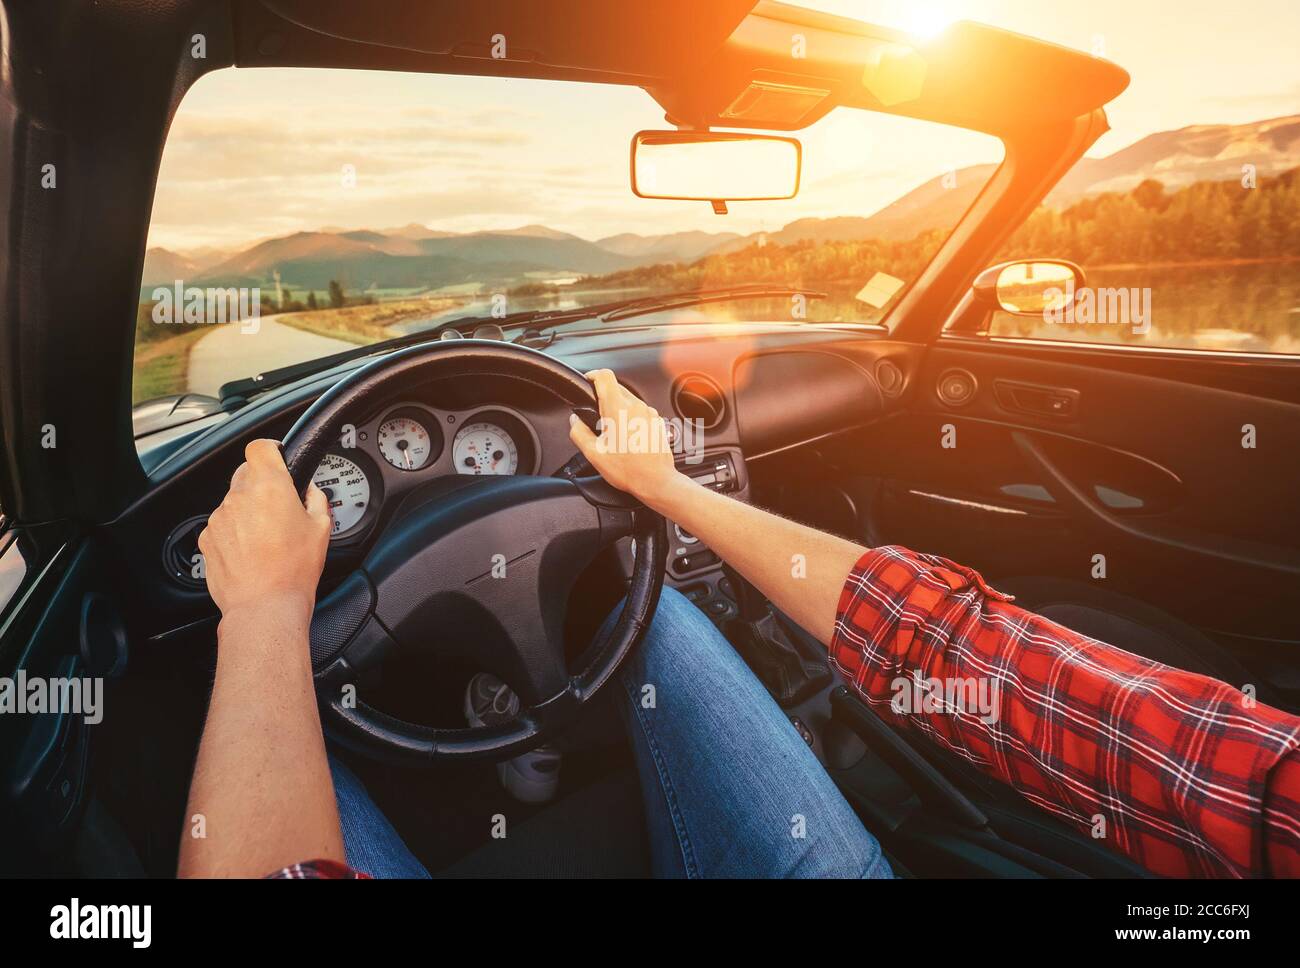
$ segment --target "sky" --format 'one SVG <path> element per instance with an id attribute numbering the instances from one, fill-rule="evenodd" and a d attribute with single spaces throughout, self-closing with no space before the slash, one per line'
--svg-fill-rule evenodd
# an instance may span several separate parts
<path id="1" fill-rule="evenodd" d="M 661 108 L 640 89 L 540 81 L 341 71 L 226 69 L 201 78 L 181 104 L 164 151 L 148 244 L 183 251 L 204 247 L 237 248 L 256 240 L 319 228 L 380 229 L 416 222 L 444 231 L 492 230 L 538 223 L 590 239 L 626 232 L 775 230 L 798 218 L 871 214 L 912 188 L 945 172 L 1002 159 L 1001 144 L 991 137 L 906 119 L 842 109 L 798 134 L 805 144 L 803 188 L 793 201 L 734 204 L 729 216 L 716 217 L 704 203 L 639 200 L 628 189 L 627 151 L 634 131 L 664 127 Z M 1112 128 L 1089 153 L 1107 155 L 1153 132 L 1201 123 L 1242 122 L 1300 112 L 1299 0 L 1260 0 L 1239 4 L 1205 0 L 852 0 L 803 0 L 803 5 L 924 34 L 955 20 L 975 20 L 1106 56 L 1130 70 L 1134 82 L 1108 109 Z"/>

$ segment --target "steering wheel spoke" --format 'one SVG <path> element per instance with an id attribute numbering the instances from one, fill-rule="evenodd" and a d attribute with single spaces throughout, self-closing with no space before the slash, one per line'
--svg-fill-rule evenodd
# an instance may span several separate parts
<path id="1" fill-rule="evenodd" d="M 440 655 L 468 658 L 512 683 L 527 706 L 544 702 L 567 688 L 569 678 L 564 666 L 563 629 L 566 604 L 574 582 L 604 544 L 601 514 L 570 483 L 548 477 L 486 477 L 439 499 L 414 506 L 391 524 L 363 565 L 376 591 L 376 618 L 402 648 L 433 649 Z"/>

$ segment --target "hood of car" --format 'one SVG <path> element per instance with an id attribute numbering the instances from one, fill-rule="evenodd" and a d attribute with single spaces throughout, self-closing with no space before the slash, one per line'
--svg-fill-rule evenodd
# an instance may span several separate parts
<path id="1" fill-rule="evenodd" d="M 221 402 L 214 397 L 190 393 L 163 396 L 137 405 L 132 409 L 132 421 L 133 435 L 136 439 L 152 433 L 194 421 L 221 411 Z"/>

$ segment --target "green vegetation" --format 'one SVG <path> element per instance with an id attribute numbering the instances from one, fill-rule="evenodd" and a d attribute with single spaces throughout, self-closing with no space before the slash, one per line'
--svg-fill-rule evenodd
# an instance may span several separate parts
<path id="1" fill-rule="evenodd" d="M 198 339 L 208 331 L 208 327 L 200 326 L 188 328 L 155 323 L 152 318 L 155 302 L 140 302 L 138 307 L 135 334 L 132 395 L 133 404 L 164 395 L 185 392 L 189 352 Z"/>
<path id="2" fill-rule="evenodd" d="M 173 327 L 153 326 L 165 336 L 142 343 L 137 341 L 134 357 L 132 396 L 133 405 L 156 397 L 183 392 L 187 389 L 188 357 L 194 344 L 209 331 L 206 327 L 197 327 L 178 333 Z"/>
<path id="3" fill-rule="evenodd" d="M 277 321 L 301 330 L 361 345 L 366 345 L 399 335 L 392 327 L 399 323 L 433 315 L 461 305 L 461 300 L 449 298 L 390 301 L 381 303 L 367 303 L 281 315 Z"/>
<path id="4" fill-rule="evenodd" d="M 284 309 L 264 296 L 260 309 L 262 316 L 277 314 L 280 321 L 303 330 L 361 345 L 372 343 L 398 335 L 390 326 L 401 322 L 439 313 L 460 304 L 458 299 L 420 299 L 377 303 L 370 297 L 346 299 L 340 286 L 339 293 L 347 305 L 334 309 L 320 309 L 314 292 L 307 293 L 306 302 L 293 300 L 286 287 Z M 154 301 L 139 303 L 135 332 L 132 397 L 134 404 L 170 394 L 186 392 L 189 355 L 197 341 L 212 330 L 208 325 L 166 325 L 153 322 Z"/>
<path id="5" fill-rule="evenodd" d="M 514 287 L 507 290 L 507 295 L 514 297 L 526 297 L 547 296 L 562 292 L 562 288 L 552 283 L 534 282 L 529 282 Z"/>
<path id="6" fill-rule="evenodd" d="M 905 279 L 916 278 L 947 235 L 941 230 L 931 230 L 903 243 L 878 239 L 816 242 L 809 239 L 789 245 L 752 245 L 724 254 L 710 255 L 690 264 L 672 263 L 630 269 L 579 281 L 573 289 L 648 289 L 656 291 L 674 291 L 721 288 L 758 282 L 778 282 L 783 285 L 828 289 L 859 288 L 878 270 Z"/>
<path id="7" fill-rule="evenodd" d="M 1039 208 L 1003 249 L 1005 257 L 1049 256 L 1071 259 L 1087 267 L 1105 265 L 1141 265 L 1240 260 L 1274 260 L 1300 257 L 1300 167 L 1261 181 L 1256 189 L 1245 189 L 1239 181 L 1199 182 L 1168 194 L 1158 181 L 1147 180 L 1128 193 L 1110 193 L 1087 198 L 1063 210 Z"/>
<path id="8" fill-rule="evenodd" d="M 1247 190 L 1238 181 L 1200 182 L 1167 194 L 1160 182 L 1146 181 L 1130 192 L 1088 197 L 1062 210 L 1040 207 L 1003 248 L 1002 258 L 1037 256 L 1073 259 L 1084 266 L 1294 259 L 1300 252 L 1300 168 L 1260 181 L 1258 188 Z M 766 281 L 834 291 L 859 288 L 878 270 L 908 281 L 917 278 L 948 233 L 944 230 L 930 230 L 901 243 L 875 239 L 750 246 L 733 252 L 707 256 L 692 263 L 658 264 L 584 279 L 571 289 L 648 289 L 658 291 L 704 289 Z"/>

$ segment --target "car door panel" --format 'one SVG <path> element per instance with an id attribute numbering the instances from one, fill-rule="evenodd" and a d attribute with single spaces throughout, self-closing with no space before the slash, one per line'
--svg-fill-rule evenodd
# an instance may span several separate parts
<path id="1" fill-rule="evenodd" d="M 6 870 L 19 871 L 30 865 L 41 870 L 65 869 L 78 819 L 87 802 L 90 755 L 95 727 L 83 710 L 51 709 L 0 716 L 0 764 L 0 812 L 5 818 L 0 835 L 0 857 Z M 34 580 L 29 597 L 9 616 L 0 639 L 0 653 L 5 657 L 3 675 L 17 683 L 86 677 L 105 670 L 87 670 L 84 643 L 97 639 L 99 618 L 88 617 L 84 609 L 92 589 L 104 587 L 104 574 L 89 541 L 58 546 Z"/>
<path id="2" fill-rule="evenodd" d="M 943 339 L 932 348 L 914 379 L 907 417 L 879 429 L 870 446 L 894 455 L 872 508 L 873 526 L 886 538 L 973 564 L 991 577 L 1038 574 L 1090 581 L 1159 606 L 1215 636 L 1285 688 L 1300 641 L 1300 616 L 1288 605 L 1300 584 L 1300 520 L 1293 511 L 1300 484 L 1300 405 L 1295 398 L 1296 361 L 1218 359 L 1205 355 L 1146 355 L 1108 348 L 1011 347 L 988 341 Z M 969 384 L 963 393 L 948 393 L 955 372 Z"/>

